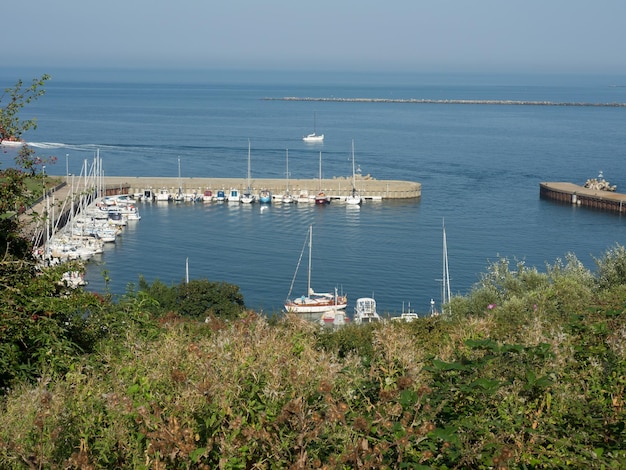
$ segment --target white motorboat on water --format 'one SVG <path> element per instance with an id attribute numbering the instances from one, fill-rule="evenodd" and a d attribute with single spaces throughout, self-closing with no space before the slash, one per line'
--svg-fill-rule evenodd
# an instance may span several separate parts
<path id="1" fill-rule="evenodd" d="M 310 196 L 308 190 L 304 189 L 299 192 L 299 193 L 296 199 L 297 204 L 298 203 L 308 203 L 313 202 L 314 199 Z"/>
<path id="2" fill-rule="evenodd" d="M 229 203 L 240 203 L 241 198 L 239 190 L 235 188 L 231 188 L 229 191 L 228 195 L 227 200 Z"/>
<path id="3" fill-rule="evenodd" d="M 353 320 L 355 324 L 360 324 L 376 322 L 380 321 L 381 319 L 376 309 L 376 302 L 374 298 L 366 297 L 358 298 L 355 306 Z"/>
<path id="4" fill-rule="evenodd" d="M 286 311 L 299 314 L 321 314 L 328 311 L 344 310 L 347 306 L 347 296 L 338 294 L 336 288 L 334 293 L 316 293 L 311 287 L 311 274 L 312 242 L 313 226 L 310 225 L 303 252 L 306 245 L 306 241 L 308 241 L 309 253 L 308 271 L 307 292 L 305 295 L 292 299 L 290 297 L 297 273 L 297 268 L 296 270 L 287 299 L 284 305 Z"/>
<path id="5" fill-rule="evenodd" d="M 406 311 L 403 303 L 401 316 L 396 317 L 392 317 L 391 320 L 394 321 L 412 322 L 418 320 L 419 316 L 415 311 L 411 310 L 411 307 L 409 303 L 408 308 Z"/>
<path id="6" fill-rule="evenodd" d="M 161 188 L 156 195 L 156 201 L 163 202 L 168 202 L 172 200 L 172 196 L 170 192 L 167 188 Z"/>

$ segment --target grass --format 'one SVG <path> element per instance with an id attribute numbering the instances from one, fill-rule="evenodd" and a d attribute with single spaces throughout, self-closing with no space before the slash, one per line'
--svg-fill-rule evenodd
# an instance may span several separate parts
<path id="1" fill-rule="evenodd" d="M 250 311 L 228 321 L 216 317 L 201 323 L 172 312 L 155 318 L 145 311 L 146 302 L 129 299 L 115 305 L 101 304 L 106 314 L 96 324 L 114 333 L 102 336 L 90 354 L 78 357 L 63 375 L 43 374 L 38 383 L 17 385 L 4 397 L 0 414 L 0 466 L 4 468 L 567 468 L 623 468 L 626 464 L 626 413 L 624 404 L 626 381 L 626 284 L 619 280 L 599 289 L 588 277 L 571 261 L 542 275 L 533 270 L 493 268 L 468 296 L 452 299 L 452 316 L 421 319 L 412 323 L 383 322 L 377 325 L 349 325 L 336 331 L 325 331 L 291 316 L 269 320 Z M 603 262 L 620 267 L 622 257 L 610 252 Z M 615 269 L 605 269 L 602 276 L 615 276 Z"/>

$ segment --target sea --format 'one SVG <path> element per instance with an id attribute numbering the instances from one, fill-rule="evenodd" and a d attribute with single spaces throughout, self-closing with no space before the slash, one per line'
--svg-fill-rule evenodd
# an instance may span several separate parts
<path id="1" fill-rule="evenodd" d="M 375 297 L 379 312 L 394 315 L 409 309 L 425 314 L 442 300 L 444 224 L 452 295 L 466 295 L 496 261 L 506 257 L 514 268 L 518 261 L 542 271 L 573 253 L 592 271 L 609 248 L 626 243 L 626 221 L 623 216 L 539 199 L 539 182 L 572 182 L 581 185 L 600 174 L 626 193 L 626 106 L 595 106 L 626 103 L 626 78 L 599 76 L 372 74 L 327 74 L 321 77 L 302 74 L 243 72 L 229 74 L 208 72 L 196 75 L 144 73 L 129 78 L 121 74 L 62 74 L 45 83 L 46 94 L 22 109 L 21 119 L 36 118 L 38 125 L 23 136 L 41 157 L 56 157 L 56 164 L 46 164 L 47 175 L 78 175 L 100 155 L 105 175 L 178 177 L 179 160 L 181 177 L 246 178 L 249 141 L 252 178 L 286 178 L 286 152 L 290 178 L 319 178 L 319 154 L 323 160 L 323 178 L 352 177 L 352 141 L 357 172 L 380 180 L 407 180 L 422 183 L 421 199 L 368 201 L 358 208 L 334 202 L 322 207 L 309 204 L 236 205 L 215 203 L 140 203 L 141 220 L 128 225 L 117 241 L 87 265 L 88 289 L 120 296 L 137 286 L 140 277 L 173 285 L 190 278 L 231 283 L 239 286 L 247 307 L 269 315 L 281 312 L 285 298 L 307 293 L 307 254 L 302 252 L 310 224 L 313 228 L 311 287 L 320 292 L 337 290 L 348 295 L 350 314 L 358 297 Z M 7 69 L 0 74 L 2 89 L 35 77 L 12 76 Z M 314 128 L 326 136 L 322 144 L 306 144 L 301 138 Z M 0 159 L 3 166 L 11 164 L 12 153 L 5 148 Z M 366 98 L 370 101 L 319 100 L 315 98 Z"/>

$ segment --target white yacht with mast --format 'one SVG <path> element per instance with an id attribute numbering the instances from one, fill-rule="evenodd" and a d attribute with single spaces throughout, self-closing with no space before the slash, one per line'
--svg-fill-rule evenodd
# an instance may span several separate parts
<path id="1" fill-rule="evenodd" d="M 318 143 L 323 142 L 324 138 L 324 134 L 318 135 L 316 132 L 316 113 L 314 113 L 314 132 L 303 137 L 303 141 L 305 142 L 312 143 Z"/>
<path id="2" fill-rule="evenodd" d="M 354 146 L 354 140 L 352 140 L 352 190 L 351 194 L 346 197 L 346 203 L 350 205 L 360 205 L 362 202 L 362 198 L 358 193 L 356 187 L 355 165 Z"/>
<path id="3" fill-rule="evenodd" d="M 311 287 L 311 274 L 312 242 L 313 226 L 310 224 L 308 235 L 306 240 L 309 248 L 308 253 L 309 258 L 308 267 L 307 294 L 294 299 L 290 299 L 291 294 L 303 253 L 301 253 L 288 295 L 288 298 L 284 305 L 286 311 L 299 314 L 311 314 L 320 315 L 325 312 L 331 311 L 342 310 L 347 307 L 347 296 L 338 294 L 336 288 L 334 293 L 316 293 Z"/>

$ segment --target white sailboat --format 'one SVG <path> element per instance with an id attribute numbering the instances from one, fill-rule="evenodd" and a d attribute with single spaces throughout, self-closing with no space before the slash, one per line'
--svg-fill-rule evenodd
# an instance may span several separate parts
<path id="1" fill-rule="evenodd" d="M 256 196 L 252 193 L 250 185 L 251 171 L 250 164 L 251 166 L 250 149 L 250 141 L 248 141 L 248 162 L 247 185 L 247 190 L 240 196 L 240 201 L 247 204 L 255 202 Z"/>
<path id="2" fill-rule="evenodd" d="M 346 197 L 346 203 L 350 205 L 360 205 L 362 202 L 362 198 L 358 193 L 356 189 L 355 165 L 354 154 L 354 140 L 352 140 L 352 190 L 351 194 Z"/>
<path id="3" fill-rule="evenodd" d="M 310 225 L 307 238 L 309 249 L 308 275 L 307 288 L 307 294 L 301 296 L 292 300 L 290 298 L 294 283 L 297 275 L 298 269 L 296 269 L 286 301 L 284 305 L 286 311 L 299 314 L 313 314 L 320 315 L 325 312 L 329 311 L 344 310 L 347 306 L 347 296 L 338 294 L 336 288 L 334 293 L 316 293 L 311 287 L 311 270 L 312 242 L 313 226 Z M 298 268 L 302 257 L 302 252 L 298 264 Z M 303 250 L 306 246 L 306 240 Z"/>
<path id="4" fill-rule="evenodd" d="M 322 188 L 322 153 L 320 150 L 319 163 L 319 191 L 314 198 L 315 204 L 320 205 L 325 205 L 331 202 L 330 196 L 326 195 Z"/>
<path id="5" fill-rule="evenodd" d="M 286 149 L 286 186 L 285 191 L 282 195 L 281 198 L 281 202 L 286 203 L 293 203 L 298 201 L 291 195 L 291 194 L 289 190 L 289 177 L 288 154 L 288 149 Z"/>
<path id="6" fill-rule="evenodd" d="M 181 180 L 181 174 L 180 157 L 178 157 L 178 184 L 179 184 L 177 193 L 174 197 L 175 202 L 183 202 L 185 199 L 185 194 L 184 196 Z"/>
<path id="7" fill-rule="evenodd" d="M 306 142 L 312 143 L 323 142 L 324 138 L 324 134 L 318 135 L 316 132 L 316 115 L 314 112 L 314 132 L 303 137 L 303 141 Z"/>
<path id="8" fill-rule="evenodd" d="M 450 306 L 451 294 L 450 285 L 449 268 L 448 263 L 447 240 L 445 225 L 445 222 L 442 222 L 443 234 L 443 244 L 442 275 L 442 312 L 447 314 L 451 314 Z"/>

